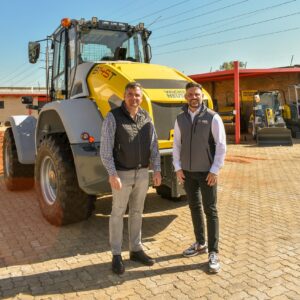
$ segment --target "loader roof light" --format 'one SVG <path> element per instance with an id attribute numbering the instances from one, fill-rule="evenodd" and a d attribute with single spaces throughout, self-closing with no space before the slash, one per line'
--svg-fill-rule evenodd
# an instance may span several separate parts
<path id="1" fill-rule="evenodd" d="M 118 22 L 114 22 L 110 21 L 100 20 L 99 23 L 99 28 L 104 29 L 118 30 L 125 31 L 128 29 L 128 24 L 126 23 Z"/>
<path id="2" fill-rule="evenodd" d="M 85 23 L 85 19 L 83 18 L 82 17 L 79 21 L 79 25 L 83 25 Z"/>
<path id="3" fill-rule="evenodd" d="M 69 18 L 63 18 L 61 21 L 61 23 L 62 27 L 69 28 L 71 25 L 71 19 Z"/>
<path id="4" fill-rule="evenodd" d="M 144 30 L 144 27 L 145 29 L 144 23 L 139 23 L 137 26 L 139 30 Z"/>
<path id="5" fill-rule="evenodd" d="M 92 17 L 91 21 L 92 23 L 92 25 L 96 26 L 98 22 L 98 18 L 96 17 Z"/>

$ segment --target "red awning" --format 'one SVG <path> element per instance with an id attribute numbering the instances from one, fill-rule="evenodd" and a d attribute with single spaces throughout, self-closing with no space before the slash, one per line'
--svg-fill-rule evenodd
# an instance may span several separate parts
<path id="1" fill-rule="evenodd" d="M 300 68 L 296 67 L 294 68 L 282 68 L 260 69 L 244 69 L 240 68 L 239 71 L 239 76 L 240 78 L 245 77 L 254 77 L 263 76 L 269 74 L 291 73 L 300 73 Z M 199 74 L 189 75 L 189 77 L 198 82 L 220 81 L 227 80 L 232 80 L 234 77 L 234 70 L 227 70 L 223 71 L 218 71 L 206 73 Z"/>

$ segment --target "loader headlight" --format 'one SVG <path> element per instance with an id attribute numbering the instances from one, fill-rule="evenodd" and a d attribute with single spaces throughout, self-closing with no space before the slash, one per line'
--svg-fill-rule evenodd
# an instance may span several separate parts
<path id="1" fill-rule="evenodd" d="M 81 139 L 85 141 L 87 141 L 88 140 L 90 136 L 88 132 L 82 132 L 81 135 Z"/>
<path id="2" fill-rule="evenodd" d="M 82 132 L 81 135 L 81 139 L 85 141 L 88 141 L 89 143 L 93 143 L 95 142 L 95 138 L 92 136 L 87 132 Z"/>

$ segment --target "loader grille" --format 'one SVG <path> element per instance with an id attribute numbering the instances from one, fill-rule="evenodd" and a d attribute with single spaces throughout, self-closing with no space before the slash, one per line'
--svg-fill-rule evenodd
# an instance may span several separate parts
<path id="1" fill-rule="evenodd" d="M 189 82 L 185 80 L 161 79 L 135 79 L 135 81 L 141 84 L 144 89 L 184 89 L 185 91 L 186 84 Z"/>
<path id="2" fill-rule="evenodd" d="M 160 103 L 152 102 L 153 115 L 154 119 L 155 128 L 158 136 L 158 139 L 163 140 L 168 140 L 169 138 L 170 130 L 174 128 L 175 121 L 178 114 L 182 111 L 181 109 L 184 104 L 180 103 L 170 103 L 172 104 L 164 103 Z"/>

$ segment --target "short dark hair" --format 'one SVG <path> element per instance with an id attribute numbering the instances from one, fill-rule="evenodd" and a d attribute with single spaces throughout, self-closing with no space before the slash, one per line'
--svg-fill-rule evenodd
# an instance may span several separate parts
<path id="1" fill-rule="evenodd" d="M 196 87 L 200 89 L 201 91 L 202 89 L 202 85 L 198 83 L 192 82 L 188 82 L 186 85 L 185 89 L 188 90 L 188 89 Z"/>
<path id="2" fill-rule="evenodd" d="M 125 87 L 125 91 L 127 91 L 129 89 L 133 89 L 140 88 L 142 91 L 142 87 L 140 83 L 136 82 L 129 82 Z"/>

